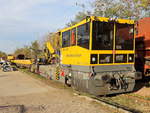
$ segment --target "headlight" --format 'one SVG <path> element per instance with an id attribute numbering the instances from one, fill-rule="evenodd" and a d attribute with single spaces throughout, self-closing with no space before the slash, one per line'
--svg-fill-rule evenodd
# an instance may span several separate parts
<path id="1" fill-rule="evenodd" d="M 134 54 L 129 54 L 128 58 L 128 62 L 134 62 Z"/>
<path id="2" fill-rule="evenodd" d="M 92 62 L 95 62 L 96 60 L 96 58 L 94 56 L 92 59 Z"/>
<path id="3" fill-rule="evenodd" d="M 132 59 L 131 55 L 129 58 L 129 61 L 133 60 Z"/>
<path id="4" fill-rule="evenodd" d="M 97 64 L 98 62 L 98 55 L 96 54 L 91 54 L 91 64 Z"/>

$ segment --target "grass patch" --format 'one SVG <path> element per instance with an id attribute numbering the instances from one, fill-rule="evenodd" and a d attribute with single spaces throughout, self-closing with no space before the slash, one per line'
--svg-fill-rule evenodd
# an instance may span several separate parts
<path id="1" fill-rule="evenodd" d="M 150 97 L 137 95 L 138 94 L 129 94 L 129 96 L 132 96 L 137 98 L 142 99 L 146 101 L 150 101 Z"/>
<path id="2" fill-rule="evenodd" d="M 119 95 L 114 97 L 111 97 L 108 99 L 112 100 L 112 101 L 122 105 L 126 106 L 130 108 L 136 109 L 144 113 L 149 113 L 150 111 L 150 104 L 143 101 L 138 100 L 140 99 L 132 98 L 129 97 L 125 94 L 121 94 L 123 95 Z M 131 95 L 130 93 L 129 95 Z"/>

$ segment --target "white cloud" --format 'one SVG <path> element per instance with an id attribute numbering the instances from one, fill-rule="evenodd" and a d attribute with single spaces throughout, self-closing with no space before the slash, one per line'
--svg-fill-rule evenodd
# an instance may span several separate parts
<path id="1" fill-rule="evenodd" d="M 7 53 L 11 53 L 18 48 L 24 47 L 22 46 L 24 45 L 29 45 L 29 42 L 25 41 L 26 42 L 19 41 L 13 40 L 15 41 L 9 40 L 1 40 L 0 49 L 0 51 L 7 52 Z"/>
<path id="2" fill-rule="evenodd" d="M 63 4 L 67 6 L 67 5 L 70 6 L 78 7 L 80 6 L 75 6 L 75 4 L 76 2 L 81 3 L 86 2 L 84 1 L 89 1 L 87 0 L 82 0 L 82 2 L 79 0 L 63 0 L 65 1 L 61 0 L 0 0 L 0 25 L 4 25 L 5 23 L 6 27 L 8 25 L 12 26 L 17 24 L 20 23 L 24 24 L 29 23 L 30 23 L 34 24 L 35 20 L 31 21 L 31 18 L 28 17 L 28 15 L 34 8 L 36 6 L 43 4 L 49 4 L 50 8 L 52 3 L 58 3 L 54 5 L 61 4 Z M 54 11 L 53 11 L 54 13 L 56 12 Z M 74 15 L 73 13 L 72 15 Z"/>
<path id="3" fill-rule="evenodd" d="M 31 11 L 34 6 L 45 3 L 51 3 L 57 0 L 6 0 L 0 4 L 0 19 L 4 21 L 25 21 L 25 17 L 27 13 Z"/>
<path id="4" fill-rule="evenodd" d="M 0 0 L 0 50 L 1 49 L 9 50 L 3 43 L 7 43 L 8 42 L 11 46 L 15 45 L 15 47 L 19 47 L 24 44 L 26 44 L 24 40 L 19 44 L 15 42 L 19 42 L 16 40 L 22 38 L 27 38 L 24 36 L 27 36 L 28 42 L 34 39 L 36 39 L 43 35 L 49 31 L 53 31 L 59 28 L 63 28 L 61 27 L 67 23 L 73 16 L 78 11 L 70 12 L 74 10 L 71 10 L 66 8 L 79 9 L 77 10 L 82 9 L 82 8 L 75 5 L 76 2 L 81 3 L 82 3 L 89 0 L 41 0 Z M 64 7 L 66 12 L 62 12 Z M 1 39 L 5 39 L 5 38 L 8 40 L 2 41 Z M 15 39 L 12 43 L 11 39 Z M 11 51 L 13 50 L 12 48 Z"/>

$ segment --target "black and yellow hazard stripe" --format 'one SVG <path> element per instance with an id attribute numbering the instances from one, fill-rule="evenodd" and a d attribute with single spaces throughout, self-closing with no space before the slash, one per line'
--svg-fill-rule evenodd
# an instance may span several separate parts
<path id="1" fill-rule="evenodd" d="M 60 76 L 60 66 L 56 66 L 56 69 L 55 74 L 56 80 L 59 80 L 60 78 L 59 74 Z"/>

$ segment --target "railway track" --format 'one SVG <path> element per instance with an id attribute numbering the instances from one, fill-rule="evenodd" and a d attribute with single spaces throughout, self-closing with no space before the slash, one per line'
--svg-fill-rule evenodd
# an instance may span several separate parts
<path id="1" fill-rule="evenodd" d="M 120 112 L 131 113 L 142 113 L 142 112 L 136 109 L 130 108 L 128 107 L 117 103 L 109 100 L 104 97 L 97 97 L 95 96 L 90 98 L 94 99 L 99 102 L 108 106 L 116 109 L 120 111 Z"/>
<path id="2" fill-rule="evenodd" d="M 79 97 L 87 98 L 87 99 L 91 100 L 92 98 L 92 101 L 95 101 L 101 104 L 110 108 L 116 109 L 117 111 L 117 113 L 144 113 L 142 111 L 132 108 L 129 107 L 122 104 L 120 104 L 116 102 L 115 102 L 108 97 L 101 97 L 88 94 L 80 92 L 78 92 L 76 91 L 75 95 L 79 95 Z"/>
<path id="3" fill-rule="evenodd" d="M 92 97 L 92 98 L 104 103 L 111 106 L 115 108 L 121 109 L 121 111 L 132 113 L 137 113 L 150 112 L 149 110 L 147 111 L 146 112 L 144 108 L 144 110 L 142 109 L 138 110 L 140 106 L 138 107 L 132 106 L 132 109 L 130 105 L 125 104 L 122 102 L 114 100 L 120 98 L 121 98 L 128 101 L 128 102 L 132 102 L 133 99 L 135 103 L 132 104 L 143 104 L 143 107 L 148 106 L 146 107 L 150 106 L 150 100 L 145 97 L 139 96 L 139 98 L 137 94 L 137 96 L 131 93 L 132 94 L 123 94 L 116 96 L 118 98 L 108 97 Z M 123 106 L 122 104 L 123 103 Z"/>

